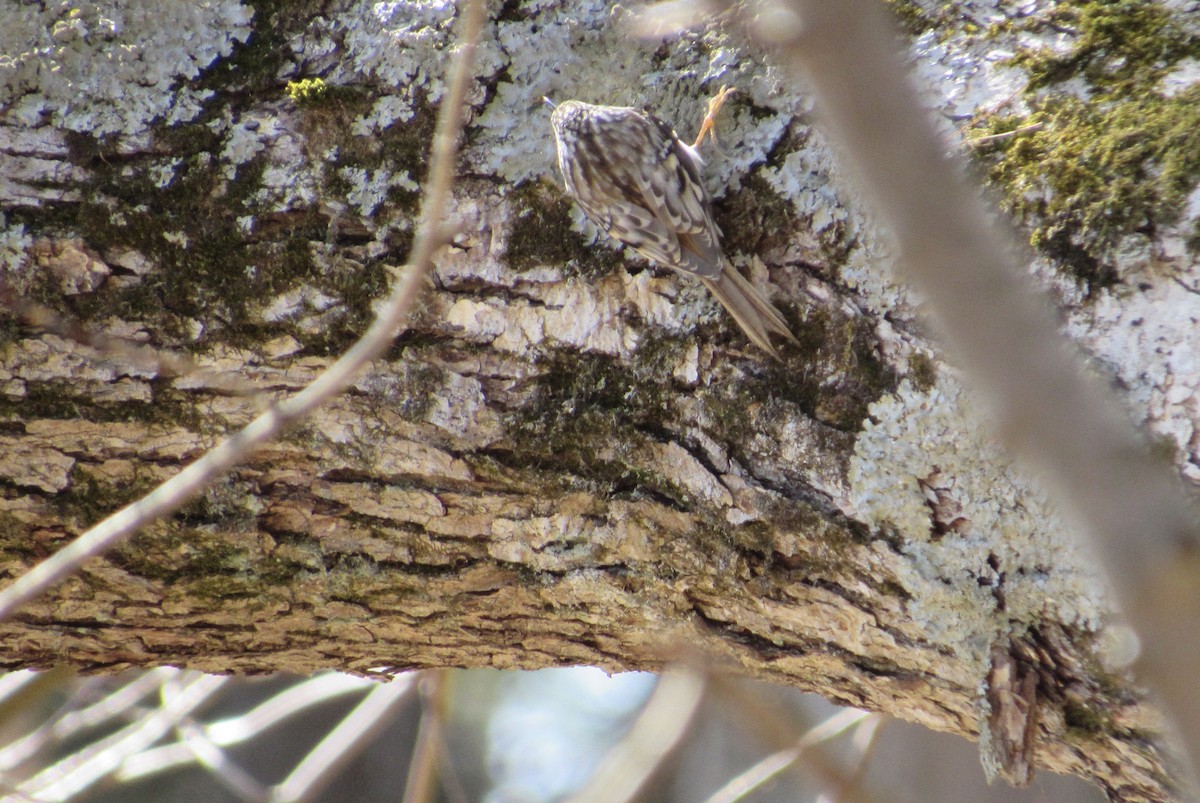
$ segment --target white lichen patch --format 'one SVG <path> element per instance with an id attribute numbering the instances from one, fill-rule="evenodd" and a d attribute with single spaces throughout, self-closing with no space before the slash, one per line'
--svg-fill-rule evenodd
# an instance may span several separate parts
<path id="1" fill-rule="evenodd" d="M 161 189 L 166 187 L 173 182 L 183 161 L 180 157 L 168 157 L 152 162 L 147 169 L 147 175 L 154 186 Z"/>
<path id="2" fill-rule="evenodd" d="M 336 145 L 315 158 L 308 152 L 305 137 L 296 131 L 300 116 L 286 113 L 282 108 L 272 110 L 274 114 L 251 118 L 225 129 L 226 143 L 223 154 L 229 163 L 223 168 L 227 176 L 236 175 L 236 167 L 256 157 L 266 161 L 258 180 L 259 185 L 253 197 L 253 204 L 261 212 L 280 211 L 311 206 L 321 197 L 320 187 L 326 165 L 332 162 L 337 153 Z M 230 144 L 236 139 L 241 145 Z"/>
<path id="3" fill-rule="evenodd" d="M 234 179 L 240 166 L 251 161 L 266 149 L 269 141 L 275 139 L 278 134 L 279 124 L 275 118 L 253 116 L 224 126 L 225 136 L 220 158 L 223 163 L 222 174 L 228 180 Z"/>
<path id="4" fill-rule="evenodd" d="M 324 312 L 335 304 L 336 299 L 313 287 L 301 286 L 292 289 L 268 301 L 259 314 L 260 319 L 269 323 L 296 318 L 310 312 Z"/>
<path id="5" fill-rule="evenodd" d="M 318 71 L 326 65 L 329 71 L 321 73 L 326 83 L 360 85 L 368 80 L 395 93 L 377 100 L 372 110 L 355 122 L 351 133 L 368 137 L 384 127 L 409 120 L 419 102 L 439 102 L 445 90 L 445 79 L 454 50 L 453 32 L 457 5 L 453 0 L 396 0 L 389 2 L 351 0 L 318 19 L 290 42 L 296 62 Z M 487 32 L 474 60 L 474 73 L 477 78 L 493 75 L 501 64 Z M 482 85 L 477 85 L 467 98 L 474 104 L 482 99 Z"/>
<path id="6" fill-rule="evenodd" d="M 31 261 L 30 250 L 34 239 L 27 233 L 24 224 L 10 224 L 4 214 L 0 211 L 0 271 L 16 274 L 21 272 Z"/>
<path id="7" fill-rule="evenodd" d="M 844 225 L 851 215 L 835 184 L 830 172 L 836 161 L 821 138 L 814 137 L 803 147 L 790 152 L 778 167 L 764 167 L 761 172 L 771 186 L 784 197 L 790 200 L 796 215 L 807 221 L 809 230 L 815 233 L 824 232 L 837 225 Z"/>
<path id="8" fill-rule="evenodd" d="M 189 239 L 186 232 L 175 230 L 161 232 L 162 238 L 169 243 L 181 249 L 187 249 L 189 243 Z"/>
<path id="9" fill-rule="evenodd" d="M 727 104 L 718 121 L 718 130 L 728 147 L 706 149 L 706 182 L 713 194 L 724 195 L 755 164 L 763 162 L 783 134 L 793 114 L 801 104 L 792 94 L 781 92 L 773 74 L 737 51 L 718 33 L 686 35 L 645 41 L 634 36 L 610 3 L 594 1 L 566 6 L 524 19 L 499 22 L 495 42 L 512 79 L 500 82 L 489 105 L 476 122 L 482 132 L 468 152 L 472 161 L 514 183 L 551 175 L 556 169 L 550 113 L 542 97 L 558 102 L 574 99 L 601 104 L 650 108 L 690 142 L 705 114 L 707 100 L 723 83 L 737 86 L 744 99 Z M 696 69 L 696 51 L 704 51 L 708 68 L 701 74 Z"/>
<path id="10" fill-rule="evenodd" d="M 1188 273 L 1140 283 L 1136 288 L 1123 286 L 1102 292 L 1089 307 L 1074 312 L 1068 322 L 1068 332 L 1084 341 L 1107 370 L 1115 374 L 1127 388 L 1122 397 L 1136 419 L 1149 425 L 1155 433 L 1168 437 L 1176 448 L 1176 461 L 1191 480 L 1200 482 L 1200 360 L 1195 345 L 1197 329 L 1200 325 L 1200 271 L 1193 267 Z"/>
<path id="11" fill-rule="evenodd" d="M 937 640 L 952 646 L 984 672 L 988 647 L 994 640 L 1049 615 L 1062 622 L 1097 629 L 1106 611 L 1105 585 L 1095 567 L 1088 562 L 1063 520 L 1034 485 L 1017 470 L 964 404 L 963 396 L 953 380 L 945 377 L 930 391 L 920 391 L 904 380 L 897 391 L 870 406 L 871 418 L 858 438 L 849 471 L 850 493 L 857 515 L 877 528 L 895 533 L 902 541 L 901 551 L 908 560 L 894 564 L 899 581 L 910 590 L 909 614 Z"/>
<path id="12" fill-rule="evenodd" d="M 418 186 L 410 177 L 407 171 L 394 172 L 385 168 L 370 170 L 349 166 L 338 168 L 338 175 L 345 180 L 349 187 L 346 194 L 346 199 L 359 215 L 365 218 L 373 217 L 378 209 L 387 202 L 388 192 L 394 188 L 410 191 L 418 190 Z"/>
<path id="13" fill-rule="evenodd" d="M 169 123 L 192 120 L 209 92 L 184 84 L 248 37 L 253 10 L 233 0 L 200 3 L 172 0 L 147 4 L 99 0 L 87 3 L 10 4 L 0 31 L 0 109 L 8 109 L 4 122 L 32 127 L 44 124 L 97 136 L 111 134 L 136 135 L 158 118 Z"/>
<path id="14" fill-rule="evenodd" d="M 477 379 L 449 372 L 441 389 L 431 395 L 429 406 L 424 420 L 455 437 L 457 441 L 467 448 L 482 448 L 503 436 L 503 426 L 497 413 L 488 407 L 482 385 Z"/>
<path id="15" fill-rule="evenodd" d="M 1164 96 L 1171 97 L 1200 83 L 1200 60 L 1192 58 L 1186 58 L 1175 64 L 1171 71 L 1161 79 L 1161 89 Z"/>
<path id="16" fill-rule="evenodd" d="M 953 122 L 969 118 L 1001 99 L 1015 100 L 1027 82 L 1024 72 L 1006 65 L 1013 54 L 1014 41 L 995 35 L 973 35 L 962 29 L 950 31 L 941 28 L 927 31 L 914 41 L 910 49 L 910 67 L 923 101 L 929 108 L 938 112 L 933 118 L 939 122 L 942 134 L 949 148 L 961 147 L 963 135 Z M 997 22 L 1003 19 L 1003 14 L 995 13 Z"/>
<path id="17" fill-rule="evenodd" d="M 411 119 L 414 113 L 410 103 L 401 98 L 394 95 L 385 95 L 376 99 L 368 113 L 357 118 L 351 125 L 351 132 L 356 136 L 373 136 L 397 122 L 405 122 Z"/>

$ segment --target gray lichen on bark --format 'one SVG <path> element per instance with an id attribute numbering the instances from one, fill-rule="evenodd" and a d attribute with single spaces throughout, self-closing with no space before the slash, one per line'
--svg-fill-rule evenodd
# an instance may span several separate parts
<path id="1" fill-rule="evenodd" d="M 1158 799 L 1171 789 L 1155 742 L 1157 714 L 1096 646 L 1106 618 L 1102 584 L 1064 536 L 1061 521 L 983 433 L 914 317 L 914 299 L 890 274 L 888 246 L 865 218 L 810 117 L 809 101 L 753 50 L 715 27 L 663 41 L 632 41 L 603 2 L 506 8 L 492 24 L 479 66 L 454 214 L 461 231 L 398 343 L 351 392 L 287 435 L 171 520 L 156 524 L 3 627 L 8 668 L 67 663 L 92 670 L 171 663 L 217 672 L 439 666 L 661 668 L 675 643 L 695 645 L 751 674 L 973 737 L 1006 716 L 1005 749 L 1031 743 L 1034 764 Z M 322 11 L 303 3 L 247 9 L 231 2 L 115 26 L 102 10 L 53 19 L 41 10 L 0 37 L 49 36 L 20 46 L 51 48 L 66 70 L 86 52 L 134 53 L 67 114 L 61 92 L 30 77 L 27 59 L 0 64 L 8 104 L 0 113 L 0 253 L 8 285 L 99 332 L 189 354 L 201 371 L 181 377 L 6 320 L 0 340 L 0 556 L 10 577 L 176 470 L 278 395 L 301 388 L 359 333 L 406 252 L 453 23 L 453 5 L 343 3 Z M 614 251 L 559 194 L 543 96 L 651 106 L 689 136 L 709 93 L 723 82 L 738 87 L 707 171 L 728 253 L 758 283 L 771 286 L 802 344 L 777 365 L 754 353 L 701 287 Z M 931 105 L 981 111 L 1021 72 L 995 56 L 1026 34 L 997 27 L 992 38 L 930 21 L 913 48 L 919 72 L 953 62 L 963 81 L 930 84 Z M 1131 377 L 1139 370 L 1180 381 L 1187 366 L 1119 345 L 1138 326 L 1108 309 L 1124 303 L 1116 293 L 1071 308 L 1073 331 Z M 1193 419 L 1161 380 L 1130 396 L 1138 415 L 1183 446 Z M 1174 283 L 1143 264 L 1137 308 L 1175 305 Z M 1013 664 L 1012 710 L 981 691 Z M 1068 283 L 1047 259 L 1038 273 L 1061 291 Z M 162 74 L 156 83 L 128 81 L 130 69 Z"/>

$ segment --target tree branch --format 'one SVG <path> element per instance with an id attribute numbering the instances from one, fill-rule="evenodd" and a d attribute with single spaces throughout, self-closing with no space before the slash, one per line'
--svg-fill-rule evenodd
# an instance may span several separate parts
<path id="1" fill-rule="evenodd" d="M 448 92 L 442 103 L 434 143 L 421 219 L 405 274 L 365 334 L 342 357 L 302 391 L 267 410 L 246 426 L 150 493 L 97 524 L 71 543 L 0 591 L 0 621 L 6 620 L 22 605 L 74 573 L 88 560 L 99 556 L 148 523 L 176 511 L 250 453 L 346 389 L 367 365 L 384 351 L 411 308 L 436 255 L 448 242 L 444 218 L 452 184 L 455 158 L 465 112 L 464 107 L 474 54 L 484 19 L 484 0 L 466 0 L 460 47 L 454 59 Z"/>

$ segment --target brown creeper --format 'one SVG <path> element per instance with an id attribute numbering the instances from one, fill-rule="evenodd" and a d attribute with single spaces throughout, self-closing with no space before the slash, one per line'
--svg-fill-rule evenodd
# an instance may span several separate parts
<path id="1" fill-rule="evenodd" d="M 683 144 L 672 128 L 648 112 L 628 107 L 597 106 L 570 99 L 554 107 L 551 120 L 555 133 L 559 164 L 567 190 L 593 224 L 646 258 L 686 274 L 697 276 L 735 319 L 751 341 L 775 357 L 779 357 L 768 336 L 774 332 L 796 342 L 780 312 L 726 259 L 719 244 L 719 231 L 713 219 L 711 201 L 699 175 L 703 162 L 697 150 L 728 90 L 724 90 L 712 102 L 701 133 L 693 145 Z"/>

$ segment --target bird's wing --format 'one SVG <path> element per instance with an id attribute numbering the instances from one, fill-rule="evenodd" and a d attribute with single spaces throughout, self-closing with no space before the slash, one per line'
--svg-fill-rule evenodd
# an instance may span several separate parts
<path id="1" fill-rule="evenodd" d="M 613 200 L 606 209 L 607 220 L 603 221 L 605 230 L 612 236 L 647 258 L 669 267 L 678 267 L 684 258 L 679 236 L 665 224 L 662 219 L 644 205 L 632 200 Z"/>
<path id="2" fill-rule="evenodd" d="M 666 228 L 673 232 L 678 242 L 679 255 L 670 266 L 709 278 L 719 275 L 723 262 L 718 231 L 711 212 L 711 204 L 703 185 L 698 154 L 682 143 L 665 123 L 648 116 L 649 122 L 657 128 L 662 149 L 645 154 L 637 179 L 638 187 L 646 204 Z"/>
<path id="3" fill-rule="evenodd" d="M 700 156 L 679 141 L 669 126 L 648 114 L 631 109 L 623 121 L 642 128 L 624 132 L 627 139 L 634 139 L 641 147 L 601 150 L 591 155 L 603 160 L 603 170 L 596 170 L 586 158 L 569 159 L 570 170 L 563 170 L 567 185 L 583 212 L 600 228 L 651 261 L 710 279 L 721 273 L 723 258 L 708 198 L 699 175 Z"/>

